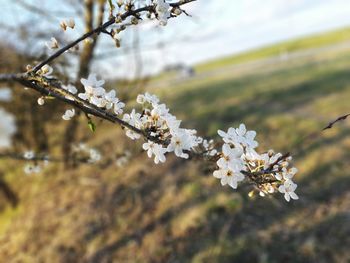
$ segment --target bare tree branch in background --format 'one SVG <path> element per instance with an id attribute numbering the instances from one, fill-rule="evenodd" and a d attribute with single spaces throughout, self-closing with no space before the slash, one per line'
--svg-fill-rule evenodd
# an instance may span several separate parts
<path id="1" fill-rule="evenodd" d="M 84 41 L 83 49 L 80 56 L 78 73 L 76 78 L 76 82 L 75 84 L 79 91 L 84 90 L 80 82 L 80 79 L 88 75 L 95 48 L 96 48 L 99 34 L 92 35 L 92 41 Z M 62 153 L 64 153 L 66 166 L 68 164 L 70 159 L 71 147 L 72 143 L 75 139 L 78 125 L 78 117 L 71 121 L 73 122 L 68 123 L 67 127 L 65 131 L 64 138 L 62 146 Z M 86 33 L 93 31 L 94 23 L 94 14 L 95 0 L 85 0 L 85 12 L 84 16 L 85 32 Z M 97 22 L 97 26 L 99 27 L 103 24 L 103 20 L 105 11 L 105 0 L 98 0 L 98 12 L 96 20 Z"/>

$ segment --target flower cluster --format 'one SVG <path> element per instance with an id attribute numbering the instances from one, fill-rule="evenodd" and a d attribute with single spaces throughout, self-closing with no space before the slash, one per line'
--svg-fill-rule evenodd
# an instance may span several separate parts
<path id="1" fill-rule="evenodd" d="M 43 156 L 39 158 L 42 162 L 43 160 L 42 164 L 38 164 L 40 163 L 36 160 L 36 154 L 32 151 L 27 151 L 23 154 L 23 158 L 27 160 L 28 160 L 28 162 L 24 167 L 23 169 L 24 171 L 27 175 L 40 173 L 41 172 L 43 167 L 47 166 L 49 162 L 49 157 L 47 156 Z"/>
<path id="2" fill-rule="evenodd" d="M 256 131 L 247 131 L 245 125 L 241 124 L 238 128 L 229 128 L 227 132 L 219 130 L 218 133 L 222 138 L 224 142 L 220 156 L 217 162 L 218 169 L 213 173 L 214 177 L 220 179 L 222 185 L 228 185 L 235 189 L 237 188 L 237 184 L 247 178 L 253 182 L 261 197 L 273 193 L 277 190 L 282 193 L 287 201 L 291 199 L 299 199 L 295 192 L 297 186 L 292 180 L 293 176 L 297 173 L 297 168 L 288 168 L 291 157 L 283 155 L 279 153 L 275 154 L 273 150 L 259 155 L 256 151 L 258 143 L 255 139 Z"/>
<path id="3" fill-rule="evenodd" d="M 84 93 L 78 93 L 78 97 L 91 103 L 100 108 L 108 110 L 114 110 L 114 113 L 118 115 L 123 113 L 123 109 L 126 105 L 116 97 L 116 91 L 112 90 L 108 92 L 103 88 L 105 81 L 103 80 L 97 80 L 96 75 L 91 73 L 87 79 L 82 78 L 81 81 L 84 87 L 85 91 Z"/>
<path id="4" fill-rule="evenodd" d="M 181 121 L 171 114 L 165 104 L 160 104 L 157 96 L 146 93 L 137 96 L 137 103 L 142 105 L 143 109 L 142 113 L 137 113 L 134 108 L 130 114 L 124 114 L 123 120 L 133 126 L 145 132 L 150 135 L 147 142 L 143 143 L 143 148 L 147 153 L 150 158 L 154 155 L 154 163 L 165 162 L 166 158 L 164 154 L 172 152 L 177 156 L 185 159 L 189 158 L 189 152 L 203 142 L 202 138 L 196 136 L 196 131 L 182 128 L 180 127 Z M 126 128 L 126 135 L 135 141 L 140 138 L 140 134 Z"/>
<path id="5" fill-rule="evenodd" d="M 82 143 L 73 146 L 73 157 L 77 160 L 85 161 L 92 164 L 100 161 L 102 157 L 99 151 L 93 148 L 89 148 L 86 144 Z"/>
<path id="6" fill-rule="evenodd" d="M 147 92 L 137 96 L 136 102 L 142 106 L 142 111 L 138 112 L 134 109 L 129 113 L 124 114 L 122 120 L 136 129 L 125 127 L 126 135 L 133 140 L 137 140 L 143 137 L 147 140 L 142 146 L 149 158 L 153 158 L 156 164 L 166 162 L 166 154 L 173 153 L 179 158 L 188 159 L 190 154 L 203 156 L 216 161 L 217 168 L 213 173 L 214 177 L 219 178 L 222 185 L 228 185 L 234 189 L 238 188 L 238 184 L 246 179 L 254 184 L 261 197 L 278 191 L 283 194 L 287 201 L 299 198 L 295 193 L 297 186 L 292 180 L 298 169 L 289 167 L 290 157 L 279 153 L 275 154 L 272 150 L 266 153 L 259 154 L 255 151 L 259 144 L 255 139 L 256 131 L 248 131 L 243 123 L 237 128 L 229 128 L 227 132 L 219 130 L 218 134 L 222 137 L 224 143 L 220 152 L 217 151 L 213 140 L 209 141 L 197 136 L 196 130 L 182 128 L 180 120 L 170 113 L 168 107 L 160 101 L 158 97 Z M 112 110 L 118 115 L 122 113 L 125 106 L 116 96 L 115 90 L 108 92 L 103 88 L 104 80 L 97 80 L 96 75 L 90 74 L 88 79 L 81 79 L 85 92 L 79 93 L 78 97 L 104 110 Z M 94 162 L 100 159 L 99 153 L 81 146 L 79 151 L 91 154 L 88 162 Z M 75 99 L 70 95 L 78 93 L 73 85 L 62 86 L 67 92 L 66 98 Z M 62 118 L 69 121 L 76 112 L 72 109 L 66 111 Z"/>

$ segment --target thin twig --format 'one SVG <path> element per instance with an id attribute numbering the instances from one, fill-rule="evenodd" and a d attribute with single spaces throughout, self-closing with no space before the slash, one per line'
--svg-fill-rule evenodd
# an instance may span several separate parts
<path id="1" fill-rule="evenodd" d="M 333 128 L 334 125 L 339 122 L 346 120 L 350 115 L 350 114 L 347 114 L 339 117 L 335 120 L 331 122 L 325 127 L 321 130 L 323 131 Z"/>

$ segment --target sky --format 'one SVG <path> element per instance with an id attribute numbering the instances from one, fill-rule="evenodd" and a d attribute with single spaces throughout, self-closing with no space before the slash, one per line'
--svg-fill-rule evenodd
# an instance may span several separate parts
<path id="1" fill-rule="evenodd" d="M 259 47 L 297 37 L 350 25 L 350 0 L 216 0 L 199 0 L 184 7 L 192 17 L 181 16 L 180 18 L 171 19 L 166 27 L 158 26 L 156 22 L 152 23 L 147 22 L 138 27 L 137 31 L 131 28 L 122 39 L 122 44 L 125 48 L 131 45 L 133 36 L 138 33 L 142 49 L 141 54 L 143 63 L 142 72 L 146 74 L 159 72 L 165 65 L 174 64 L 183 64 L 190 65 Z M 113 52 L 101 61 L 96 63 L 94 69 L 99 73 L 108 77 L 133 75 L 135 71 L 135 53 L 126 48 L 114 51 L 113 42 L 105 37 L 101 42 L 98 54 L 104 54 L 111 49 Z M 33 16 L 20 9 L 13 7 L 13 1 L 1 0 L 3 2 L 0 21 L 10 23 L 13 19 L 17 24 L 19 19 L 25 21 Z M 33 0 L 25 0 L 29 3 L 36 4 L 40 1 L 41 6 L 53 7 L 57 10 L 72 13 L 58 0 L 49 0 L 45 1 Z M 50 27 L 44 23 L 35 23 L 35 27 L 45 30 Z M 20 18 L 12 13 L 22 12 Z"/>

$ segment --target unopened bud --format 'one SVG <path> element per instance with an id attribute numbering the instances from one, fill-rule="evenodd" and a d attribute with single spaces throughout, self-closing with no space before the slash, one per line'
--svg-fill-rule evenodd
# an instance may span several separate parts
<path id="1" fill-rule="evenodd" d="M 183 12 L 182 11 L 180 8 L 175 8 L 173 11 L 174 14 L 178 16 L 179 15 Z"/>
<path id="2" fill-rule="evenodd" d="M 67 28 L 67 23 L 64 21 L 63 21 L 60 23 L 60 26 L 65 32 Z"/>
<path id="3" fill-rule="evenodd" d="M 121 46 L 121 40 L 117 38 L 113 39 L 115 40 L 115 44 L 117 48 L 120 48 Z"/>
<path id="4" fill-rule="evenodd" d="M 115 19 L 115 23 L 117 23 L 117 24 L 122 22 L 122 18 L 121 18 L 120 14 L 118 14 Z"/>
<path id="5" fill-rule="evenodd" d="M 26 71 L 31 71 L 33 69 L 32 65 L 28 64 L 26 67 Z"/>
<path id="6" fill-rule="evenodd" d="M 118 0 L 117 4 L 119 8 L 123 6 L 124 5 L 124 1 L 122 0 Z"/>
<path id="7" fill-rule="evenodd" d="M 40 97 L 40 99 L 39 97 L 37 101 L 38 105 L 40 105 L 41 106 L 45 104 L 45 101 L 43 97 Z"/>
<path id="8" fill-rule="evenodd" d="M 138 19 L 136 17 L 132 17 L 131 22 L 132 24 L 137 25 L 138 23 Z"/>
<path id="9" fill-rule="evenodd" d="M 75 25 L 75 22 L 73 18 L 70 18 L 67 23 L 68 27 L 71 27 L 69 28 L 74 29 Z"/>
<path id="10" fill-rule="evenodd" d="M 85 44 L 89 44 L 93 43 L 93 39 L 89 37 L 90 38 L 86 38 L 84 41 Z"/>

